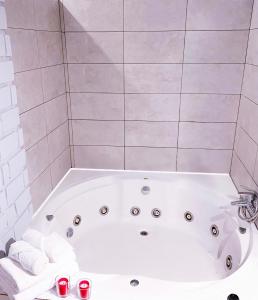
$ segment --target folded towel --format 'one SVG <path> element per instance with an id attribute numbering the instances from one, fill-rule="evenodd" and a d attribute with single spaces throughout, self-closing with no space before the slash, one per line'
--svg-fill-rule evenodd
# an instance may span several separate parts
<path id="1" fill-rule="evenodd" d="M 32 229 L 28 229 L 24 234 L 22 238 L 23 238 L 23 240 L 29 243 L 33 246 L 45 252 L 45 253 L 48 257 L 51 263 L 52 262 L 59 262 L 63 261 L 67 259 L 72 259 L 74 260 L 76 258 L 74 253 L 73 248 L 67 241 L 58 234 L 54 232 L 51 234 L 47 236 L 42 236 L 44 235 L 40 232 L 36 230 Z"/>
<path id="2" fill-rule="evenodd" d="M 66 254 L 69 257 L 74 255 L 73 247 L 63 238 L 58 234 L 54 232 L 53 233 L 45 238 L 44 243 L 45 252 L 51 262 L 58 262 L 63 261 L 63 256 L 64 258 Z"/>
<path id="3" fill-rule="evenodd" d="M 44 238 L 45 238 L 42 233 L 36 230 L 30 228 L 26 230 L 22 237 L 22 239 L 30 244 L 34 247 L 44 252 Z"/>
<path id="4" fill-rule="evenodd" d="M 12 244 L 11 244 L 8 255 L 11 259 L 17 262 L 21 265 L 23 269 L 35 275 L 37 275 L 41 273 L 45 268 L 49 262 L 48 258 L 44 253 L 30 245 L 30 244 L 24 241 L 18 241 Z"/>
<path id="5" fill-rule="evenodd" d="M 27 300 L 33 299 L 39 295 L 53 287 L 55 283 L 55 279 L 57 275 L 63 274 L 67 274 L 71 276 L 79 270 L 78 263 L 75 261 L 70 261 L 65 264 L 61 264 L 53 263 L 48 264 L 46 268 L 40 275 L 36 276 L 32 275 L 21 268 L 18 263 L 8 258 L 0 259 L 0 285 L 3 290 L 10 296 L 16 295 L 13 297 L 18 300 L 22 299 Z"/>

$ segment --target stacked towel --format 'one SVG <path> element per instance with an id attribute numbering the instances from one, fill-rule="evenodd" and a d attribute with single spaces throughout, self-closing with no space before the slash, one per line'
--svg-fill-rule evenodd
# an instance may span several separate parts
<path id="1" fill-rule="evenodd" d="M 45 268 L 49 262 L 48 258 L 44 253 L 37 249 L 31 246 L 31 245 L 24 241 L 18 241 L 14 243 L 10 246 L 10 247 L 8 256 L 13 260 L 17 262 L 21 265 L 23 269 L 35 275 L 37 275 L 41 273 Z"/>
<path id="2" fill-rule="evenodd" d="M 16 300 L 31 300 L 37 297 L 37 296 L 50 289 L 55 285 L 55 277 L 63 273 L 72 276 L 79 271 L 78 263 L 74 261 L 67 262 L 65 265 L 63 264 L 54 263 L 48 264 L 44 271 L 39 275 L 35 276 L 23 270 L 17 262 L 15 262 L 8 258 L 4 258 L 0 260 L 0 285 L 4 291 L 8 293 L 9 297 Z"/>
<path id="3" fill-rule="evenodd" d="M 48 257 L 50 261 L 51 262 L 55 263 L 60 262 L 64 262 L 72 260 L 75 260 L 76 256 L 71 245 L 64 239 L 58 234 L 56 233 L 55 232 L 46 237 L 36 230 L 32 229 L 28 229 L 24 234 L 23 236 L 23 240 L 29 243 L 36 248 L 37 248 L 45 253 Z"/>

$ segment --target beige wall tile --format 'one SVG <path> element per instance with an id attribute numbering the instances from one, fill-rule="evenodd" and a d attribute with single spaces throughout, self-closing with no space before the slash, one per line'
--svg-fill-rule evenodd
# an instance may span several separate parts
<path id="1" fill-rule="evenodd" d="M 50 166 L 47 170 L 42 173 L 32 182 L 30 186 L 30 190 L 32 198 L 32 203 L 34 213 L 40 206 L 47 197 L 51 191 L 52 190 L 51 181 L 51 177 Z"/>
<path id="2" fill-rule="evenodd" d="M 179 127 L 179 148 L 196 148 L 219 149 L 232 149 L 234 140 L 235 130 L 235 123 L 200 123 L 184 122 L 180 122 Z"/>
<path id="3" fill-rule="evenodd" d="M 108 120 L 124 120 L 124 94 L 98 94 L 76 93 L 71 93 L 71 101 L 72 119 L 85 119 Z"/>
<path id="4" fill-rule="evenodd" d="M 124 121 L 100 121 L 78 120 L 72 120 L 73 132 L 73 139 L 74 145 L 91 145 L 124 146 Z"/>
<path id="5" fill-rule="evenodd" d="M 247 191 L 243 188 L 246 187 L 247 187 L 251 189 L 257 190 L 258 186 L 257 186 L 252 178 L 244 166 L 235 153 L 233 154 L 233 158 L 231 170 L 230 174 L 239 192 L 240 191 Z"/>
<path id="6" fill-rule="evenodd" d="M 35 9 L 36 27 L 38 30 L 59 31 L 60 31 L 59 8 L 59 5 L 58 0 L 43 0 L 45 1 L 39 0 L 34 0 Z"/>
<path id="7" fill-rule="evenodd" d="M 53 100 L 50 101 L 45 104 L 46 121 L 47 125 L 47 130 L 48 134 L 50 132 L 65 122 L 68 118 L 67 112 L 67 108 L 66 95 L 65 95 L 58 97 Z"/>
<path id="8" fill-rule="evenodd" d="M 184 31 L 171 31 L 169 32 L 125 32 L 124 40 L 125 46 L 125 63 L 182 63 L 183 58 L 184 38 Z"/>
<path id="9" fill-rule="evenodd" d="M 179 117 L 180 95 L 178 94 L 125 94 L 125 120 L 135 120 L 158 121 L 178 121 Z"/>
<path id="10" fill-rule="evenodd" d="M 15 82 L 17 90 L 18 104 L 20 112 L 21 113 L 22 113 L 30 109 L 43 103 L 43 96 L 42 81 L 41 72 L 40 68 L 35 70 L 18 73 L 15 76 Z"/>
<path id="11" fill-rule="evenodd" d="M 43 90 L 44 94 L 44 101 L 48 101 L 57 97 L 64 94 L 66 90 L 65 81 L 64 71 L 64 67 L 63 65 L 60 65 L 56 66 L 52 66 L 47 68 L 43 68 L 42 71 Z"/>
<path id="12" fill-rule="evenodd" d="M 183 84 L 182 89 L 183 93 L 206 93 L 229 94 L 240 94 L 241 85 L 244 65 L 242 64 L 189 64 L 184 66 Z"/>
<path id="13" fill-rule="evenodd" d="M 11 38 L 13 57 L 14 68 L 15 72 L 19 72 L 27 70 L 36 69 L 39 65 L 39 56 L 38 51 L 36 31 L 32 30 L 14 29 L 9 29 L 10 38 Z"/>
<path id="14" fill-rule="evenodd" d="M 125 89 L 126 93 L 180 93 L 181 78 L 182 70 L 182 65 L 178 64 L 125 64 Z"/>
<path id="15" fill-rule="evenodd" d="M 258 29 L 252 29 L 254 30 L 250 30 L 250 34 L 249 38 L 248 47 L 247 59 L 247 63 L 257 65 L 258 67 Z M 258 15 L 257 16 L 258 18 Z"/>
<path id="16" fill-rule="evenodd" d="M 124 169 L 124 147 L 97 146 L 74 146 L 74 151 L 75 167 L 90 168 L 97 168 L 114 169 Z"/>
<path id="17" fill-rule="evenodd" d="M 245 61 L 246 50 L 249 31 L 248 30 L 244 31 L 186 31 L 186 40 L 184 56 L 184 62 L 189 63 L 244 63 Z"/>
<path id="18" fill-rule="evenodd" d="M 64 0 L 64 13 L 66 30 L 69 31 L 123 31 L 123 0 L 86 0 Z"/>
<path id="19" fill-rule="evenodd" d="M 178 123 L 176 122 L 154 122 L 132 121 L 125 121 L 125 142 L 126 146 L 138 146 L 161 147 L 177 147 Z"/>
<path id="20" fill-rule="evenodd" d="M 160 1 L 152 0 L 125 0 L 125 31 L 150 31 L 173 30 L 183 30 L 185 26 L 186 10 L 186 0 L 158 0 Z"/>
<path id="21" fill-rule="evenodd" d="M 243 83 L 242 94 L 244 95 L 253 101 L 258 104 L 258 66 L 256 66 L 246 65 L 244 79 Z"/>
<path id="22" fill-rule="evenodd" d="M 123 93 L 123 64 L 89 64 L 85 65 L 79 64 L 69 64 L 70 88 L 70 92 L 104 92 Z"/>
<path id="23" fill-rule="evenodd" d="M 70 152 L 70 148 L 68 148 L 52 163 L 51 168 L 52 186 L 56 186 L 65 174 L 71 167 Z"/>
<path id="24" fill-rule="evenodd" d="M 223 173 L 227 173 L 230 171 L 230 167 L 232 155 L 232 150 L 220 150 L 198 149 L 178 149 L 178 171 L 185 172 L 194 172 Z"/>
<path id="25" fill-rule="evenodd" d="M 249 134 L 256 143 L 258 143 L 258 129 L 257 131 L 258 125 L 258 105 L 256 104 L 244 97 L 242 97 L 241 100 L 239 114 L 239 122 L 238 120 L 239 126 L 240 126 Z"/>
<path id="26" fill-rule="evenodd" d="M 123 32 L 69 32 L 66 35 L 67 59 L 69 63 L 123 63 Z"/>
<path id="27" fill-rule="evenodd" d="M 210 122 L 236 122 L 237 118 L 240 96 L 236 95 L 231 95 L 195 94 L 181 94 L 180 120 L 183 121 Z"/>
<path id="28" fill-rule="evenodd" d="M 37 34 L 39 53 L 40 66 L 44 67 L 63 63 L 63 56 L 62 43 L 61 34 L 62 33 L 58 32 L 38 31 Z"/>
<path id="29" fill-rule="evenodd" d="M 255 166 L 256 159 L 258 148 L 257 144 L 248 136 L 244 130 L 239 127 L 238 126 L 236 134 L 234 150 L 239 158 L 242 162 L 251 175 L 253 175 Z"/>
<path id="30" fill-rule="evenodd" d="M 39 106 L 26 112 L 21 115 L 21 124 L 23 131 L 25 147 L 27 149 L 29 148 L 36 143 L 46 135 L 46 118 L 45 111 L 43 105 Z"/>
<path id="31" fill-rule="evenodd" d="M 53 162 L 69 145 L 69 137 L 68 124 L 68 120 L 67 122 L 61 125 L 50 133 L 48 136 L 49 152 L 49 157 L 51 162 Z"/>
<path id="32" fill-rule="evenodd" d="M 188 0 L 187 23 L 187 29 L 192 30 L 228 30 L 245 29 L 249 29 L 252 10 L 252 0 L 237 0 L 233 1 L 217 0 Z"/>
<path id="33" fill-rule="evenodd" d="M 6 10 L 8 22 L 8 26 L 12 28 L 16 28 L 33 29 L 35 28 L 35 21 L 34 0 L 6 0 L 5 3 Z"/>
<path id="34" fill-rule="evenodd" d="M 49 150 L 48 146 L 47 137 L 46 137 L 40 141 L 27 151 L 27 162 L 29 178 L 30 182 L 34 181 L 47 167 L 49 164 L 49 156 L 48 152 Z"/>
<path id="35" fill-rule="evenodd" d="M 158 148 L 136 147 L 125 147 L 125 169 L 129 170 L 133 170 L 164 171 L 176 171 L 176 162 L 177 148 Z"/>

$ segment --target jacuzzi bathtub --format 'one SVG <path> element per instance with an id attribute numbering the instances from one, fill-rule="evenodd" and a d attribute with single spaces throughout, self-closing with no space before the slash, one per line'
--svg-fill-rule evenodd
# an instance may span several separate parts
<path id="1" fill-rule="evenodd" d="M 229 294 L 237 294 L 241 300 L 258 300 L 258 293 L 255 288 L 258 276 L 258 242 L 256 228 L 239 221 L 236 210 L 229 203 L 239 197 L 229 176 L 222 174 L 207 174 L 117 171 L 72 169 L 64 178 L 35 214 L 31 226 L 47 234 L 55 230 L 68 240 L 74 247 L 82 270 L 88 273 L 88 277 L 92 282 L 92 300 L 138 300 L 142 299 L 183 300 L 226 300 Z"/>

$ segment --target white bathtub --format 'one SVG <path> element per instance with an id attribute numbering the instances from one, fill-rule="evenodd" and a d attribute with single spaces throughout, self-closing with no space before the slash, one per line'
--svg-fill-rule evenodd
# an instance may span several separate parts
<path id="1" fill-rule="evenodd" d="M 144 172 L 93 170 L 72 169 L 36 213 L 31 226 L 47 234 L 54 230 L 69 240 L 76 250 L 81 269 L 88 272 L 88 277 L 92 282 L 92 300 L 138 300 L 142 299 L 183 300 L 226 300 L 229 294 L 237 294 L 240 300 L 258 300 L 256 285 L 258 274 L 258 242 L 256 229 L 247 223 L 239 223 L 236 210 L 232 210 L 230 202 L 238 198 L 237 192 L 229 176 L 222 174 L 211 174 Z M 77 226 L 73 224 L 75 216 L 81 216 L 81 223 Z M 67 238 L 67 232 L 69 228 L 73 230 L 73 237 Z M 149 193 L 142 193 L 142 187 L 149 187 Z M 103 214 L 99 211 L 104 207 L 108 209 L 108 213 Z M 54 215 L 52 221 L 47 220 L 46 215 Z M 152 215 L 154 208 L 156 215 L 160 213 L 159 218 Z M 130 284 L 133 279 L 135 284 L 139 283 L 136 287 Z M 137 215 L 132 215 L 132 207 L 134 211 Z M 238 228 L 242 226 L 242 234 Z"/>

